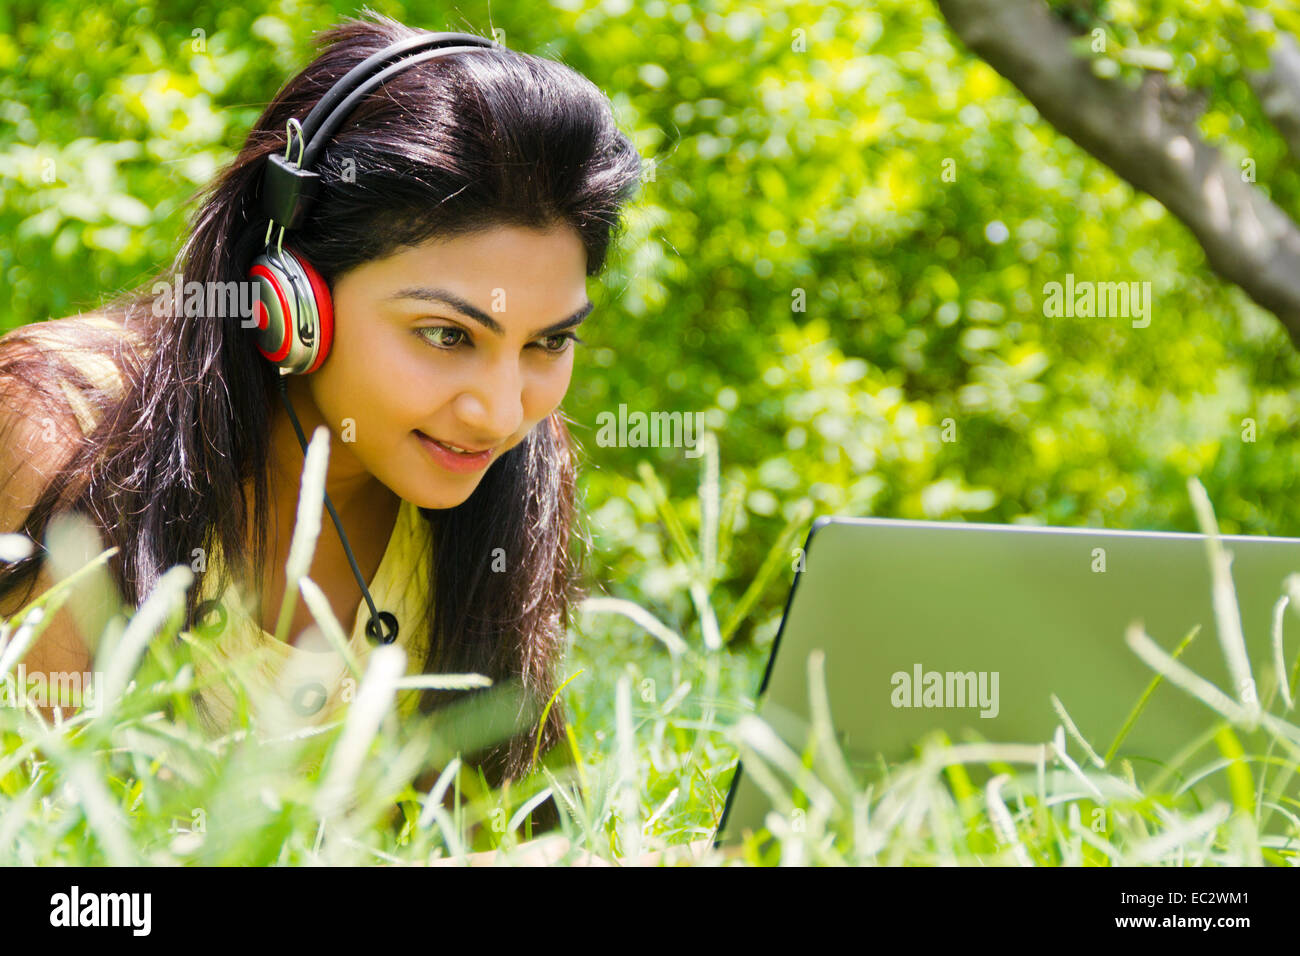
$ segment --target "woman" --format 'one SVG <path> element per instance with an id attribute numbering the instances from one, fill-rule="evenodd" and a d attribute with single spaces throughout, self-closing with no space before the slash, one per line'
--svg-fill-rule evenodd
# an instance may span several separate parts
<path id="1" fill-rule="evenodd" d="M 377 606 L 394 614 L 411 673 L 475 672 L 517 689 L 528 714 L 539 715 L 551 697 L 581 568 L 569 551 L 574 515 L 574 464 L 570 437 L 559 409 L 573 370 L 573 327 L 589 309 L 584 280 L 601 272 L 622 209 L 640 181 L 640 157 L 613 121 L 607 98 L 585 78 L 559 63 L 494 47 L 447 55 L 402 70 L 365 96 L 329 139 L 312 167 L 321 175 L 315 204 L 282 242 L 314 267 L 333 307 L 334 339 L 320 368 L 287 378 L 285 397 L 308 436 L 320 425 L 331 433 L 326 489 Z M 96 315 L 27 326 L 0 339 L 1 449 L 14 479 L 0 496 L 0 531 L 19 531 L 39 543 L 53 514 L 71 509 L 91 516 L 116 554 L 109 567 L 123 598 L 137 606 L 167 568 L 184 563 L 196 571 L 186 608 L 189 629 L 232 658 L 254 651 L 263 685 L 285 690 L 284 673 L 311 669 L 312 615 L 300 600 L 282 641 L 275 638 L 304 457 L 294 423 L 279 400 L 280 372 L 258 349 L 248 315 L 210 292 L 244 280 L 269 235 L 257 194 L 269 157 L 286 154 L 288 121 L 303 118 L 339 78 L 375 52 L 420 32 L 376 15 L 326 32 L 321 54 L 280 91 L 204 198 L 174 265 L 141 290 Z M 321 587 L 361 658 L 369 651 L 369 604 L 333 526 L 325 522 L 308 576 Z M 558 700 L 544 720 L 467 756 L 494 786 L 522 776 L 566 735 Z M 27 657 L 28 671 L 89 669 L 86 642 L 68 628 L 56 641 L 52 625 Z M 0 611 L 11 613 L 48 586 L 38 553 L 0 569 Z M 306 719 L 333 715 L 341 697 L 339 683 L 323 679 L 288 688 L 285 711 Z M 236 701 L 213 680 L 196 703 L 213 730 L 228 725 Z M 423 691 L 417 703 L 427 713 L 464 698 L 465 692 Z M 535 828 L 556 821 L 549 803 L 534 815 Z"/>

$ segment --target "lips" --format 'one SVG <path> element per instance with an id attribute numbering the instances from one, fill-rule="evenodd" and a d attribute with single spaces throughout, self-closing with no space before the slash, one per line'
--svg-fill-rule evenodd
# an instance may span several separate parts
<path id="1" fill-rule="evenodd" d="M 489 452 L 496 446 L 490 446 L 486 448 L 477 448 L 470 446 L 453 443 L 434 438 L 416 429 L 418 435 L 445 448 L 454 453 L 468 455 L 477 455 Z"/>

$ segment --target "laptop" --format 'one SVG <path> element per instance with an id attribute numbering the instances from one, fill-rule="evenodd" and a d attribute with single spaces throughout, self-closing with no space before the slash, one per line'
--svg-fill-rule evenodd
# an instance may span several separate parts
<path id="1" fill-rule="evenodd" d="M 1199 630 L 1177 659 L 1235 700 L 1234 687 L 1216 627 L 1206 535 L 1197 534 L 823 516 L 811 528 L 758 693 L 758 714 L 798 756 L 810 740 L 808 656 L 821 650 L 832 725 L 854 781 L 862 787 L 919 753 L 917 744 L 940 731 L 951 742 L 1049 744 L 1063 720 L 1051 701 L 1054 694 L 1093 751 L 1103 758 L 1156 673 L 1130 648 L 1124 637 L 1131 622 L 1140 621 L 1152 640 L 1170 654 L 1198 624 Z M 1300 571 L 1300 538 L 1224 535 L 1253 680 L 1261 703 L 1277 685 L 1272 636 L 1274 610 L 1289 575 Z M 1142 785 L 1220 718 L 1209 707 L 1166 679 L 1159 683 L 1104 771 L 1096 771 L 1081 745 L 1067 736 L 1067 752 L 1084 772 L 1120 773 L 1119 761 L 1127 757 Z M 745 770 L 743 749 L 714 842 L 719 847 L 770 839 L 765 823 L 774 803 Z M 1216 772 L 1190 781 L 1175 773 L 1169 790 L 1188 784 L 1204 805 L 1230 796 L 1226 773 Z M 1285 611 L 1283 649 L 1288 681 L 1300 647 L 1300 617 Z M 1212 740 L 1182 767 L 1190 774 L 1222 757 Z M 1271 737 L 1237 732 L 1246 753 L 1265 753 Z M 992 778 L 986 767 L 965 764 L 974 786 Z M 793 778 L 766 759 L 762 764 L 787 787 Z M 1283 793 L 1299 797 L 1294 773 Z M 1269 767 L 1269 786 L 1288 770 Z M 1300 723 L 1300 708 L 1284 716 Z"/>

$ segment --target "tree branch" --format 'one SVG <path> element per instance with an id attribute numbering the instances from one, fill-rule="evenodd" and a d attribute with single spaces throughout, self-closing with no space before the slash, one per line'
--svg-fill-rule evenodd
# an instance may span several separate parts
<path id="1" fill-rule="evenodd" d="M 1292 156 L 1300 160 L 1300 47 L 1291 34 L 1279 33 L 1270 55 L 1270 68 L 1260 73 L 1247 72 L 1247 79 L 1265 114 L 1284 139 Z"/>
<path id="2" fill-rule="evenodd" d="M 936 0 L 943 16 L 967 46 L 1019 89 L 1046 120 L 1136 188 L 1151 195 L 1188 227 L 1205 251 L 1210 266 L 1221 277 L 1240 286 L 1255 302 L 1276 314 L 1300 349 L 1300 231 L 1292 220 L 1214 149 L 1202 141 L 1186 106 L 1188 93 L 1170 86 L 1162 75 L 1150 72 L 1136 89 L 1119 79 L 1104 79 L 1093 74 L 1091 61 L 1072 52 L 1075 35 L 1038 0 Z"/>

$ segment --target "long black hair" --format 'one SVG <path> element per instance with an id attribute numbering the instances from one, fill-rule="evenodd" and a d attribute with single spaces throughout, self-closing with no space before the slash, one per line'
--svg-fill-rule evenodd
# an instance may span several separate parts
<path id="1" fill-rule="evenodd" d="M 242 281 L 266 234 L 255 191 L 267 155 L 285 152 L 287 119 L 303 116 L 340 77 L 375 51 L 419 32 L 385 16 L 345 20 L 322 35 L 319 55 L 281 89 L 253 127 L 239 153 L 202 195 L 186 240 L 169 269 L 101 312 L 144 334 L 154 347 L 146 360 L 118 354 L 126 385 L 120 397 L 101 396 L 99 424 L 53 476 L 19 530 L 39 544 L 52 515 L 65 509 L 86 512 L 120 550 L 109 568 L 124 597 L 138 604 L 172 565 L 191 562 L 193 549 L 218 541 L 224 560 L 221 573 L 259 582 L 267 547 L 269 429 L 278 373 L 256 350 L 239 317 L 178 314 L 189 309 L 155 308 L 154 284 L 179 271 L 189 283 Z M 629 139 L 616 127 L 607 97 L 586 78 L 561 63 L 501 48 L 442 56 L 400 72 L 364 99 L 326 145 L 313 168 L 322 176 L 317 202 L 291 240 L 330 285 L 350 269 L 407 245 L 505 225 L 542 228 L 564 223 L 575 228 L 586 248 L 588 276 L 601 272 L 623 208 L 640 183 L 641 161 Z M 420 509 L 434 540 L 426 672 L 479 672 L 498 682 L 516 681 L 538 714 L 553 692 L 569 614 L 579 595 L 586 537 L 575 533 L 575 447 L 559 408 L 492 465 L 467 501 L 450 509 Z M 0 341 L 0 377 L 12 375 L 55 404 L 58 377 L 82 378 L 56 355 L 25 348 L 21 328 Z M 529 772 L 538 727 L 467 757 L 494 786 Z M 0 596 L 35 578 L 42 548 L 31 559 L 0 567 Z M 563 708 L 556 702 L 540 730 L 542 754 L 565 738 Z M 424 691 L 420 703 L 425 713 L 439 709 L 468 692 Z M 193 622 L 203 584 L 201 570 L 187 598 L 187 621 Z M 506 573 L 490 573 L 494 548 L 509 549 Z M 252 482 L 251 508 L 242 490 Z"/>

